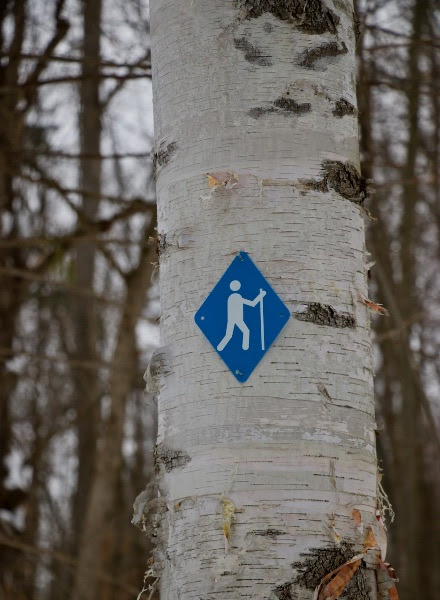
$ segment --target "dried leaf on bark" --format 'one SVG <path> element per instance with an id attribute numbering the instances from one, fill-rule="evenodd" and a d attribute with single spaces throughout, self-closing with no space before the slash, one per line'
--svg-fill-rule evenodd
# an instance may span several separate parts
<path id="1" fill-rule="evenodd" d="M 236 507 L 234 503 L 230 500 L 225 497 L 221 498 L 222 510 L 222 523 L 225 541 L 225 552 L 227 552 L 229 548 L 229 538 L 232 520 L 233 516 L 236 511 Z"/>
<path id="2" fill-rule="evenodd" d="M 208 185 L 211 190 L 214 190 L 219 187 L 224 187 L 227 189 L 231 189 L 239 184 L 239 178 L 237 174 L 226 172 L 217 172 L 215 173 L 208 173 Z"/>
<path id="3" fill-rule="evenodd" d="M 369 299 L 365 297 L 359 292 L 358 295 L 359 300 L 365 304 L 369 309 L 377 313 L 382 315 L 389 316 L 389 312 L 383 305 L 379 304 L 378 304 Z"/>
<path id="4" fill-rule="evenodd" d="M 324 577 L 315 591 L 314 600 L 336 600 L 343 592 L 347 585 L 353 577 L 360 565 L 364 554 L 360 554 L 347 561 Z"/>
<path id="5" fill-rule="evenodd" d="M 362 523 L 362 519 L 360 511 L 357 509 L 353 509 L 352 514 L 352 516 L 357 526 L 358 526 Z"/>
<path id="6" fill-rule="evenodd" d="M 360 565 L 363 559 L 369 564 L 373 558 L 373 564 L 377 564 L 388 576 L 393 581 L 397 581 L 396 573 L 392 567 L 377 556 L 381 550 L 373 531 L 372 527 L 369 527 L 367 535 L 364 544 L 363 552 L 348 560 L 325 576 L 316 588 L 314 593 L 313 600 L 335 600 L 340 597 L 346 587 L 353 577 Z M 391 600 L 398 600 L 397 588 L 393 584 L 388 590 L 388 594 Z M 360 511 L 353 509 L 352 515 L 358 526 L 362 523 Z M 372 549 L 373 553 L 369 552 Z"/>
<path id="7" fill-rule="evenodd" d="M 364 554 L 368 549 L 373 548 L 379 548 L 379 546 L 376 539 L 374 535 L 374 533 L 371 527 L 369 527 L 368 531 L 367 536 L 364 543 Z"/>
<path id="8" fill-rule="evenodd" d="M 397 590 L 395 586 L 394 586 L 388 589 L 388 595 L 391 600 L 399 600 L 399 598 Z"/>

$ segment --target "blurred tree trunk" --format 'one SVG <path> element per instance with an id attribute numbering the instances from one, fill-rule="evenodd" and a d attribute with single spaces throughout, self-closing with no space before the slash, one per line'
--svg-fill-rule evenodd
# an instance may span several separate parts
<path id="1" fill-rule="evenodd" d="M 14 157 L 21 151 L 23 127 L 23 120 L 17 109 L 20 96 L 18 84 L 20 58 L 19 54 L 23 44 L 26 20 L 26 2 L 15 2 L 12 13 L 13 35 L 8 49 L 3 34 L 6 28 L 7 7 L 4 3 L 0 9 L 0 50 L 8 59 L 0 64 L 0 85 L 3 89 L 0 95 L 0 210 L 3 217 L 0 221 L 0 239 L 13 239 L 17 234 L 18 225 L 16 213 L 14 209 L 14 175 L 16 170 Z M 17 374 L 6 365 L 11 355 L 7 353 L 12 349 L 17 316 L 20 309 L 24 293 L 23 281 L 17 278 L 11 278 L 6 272 L 0 272 L 0 457 L 0 509 L 14 510 L 10 493 L 3 487 L 9 473 L 5 460 L 11 449 L 11 424 L 9 404 L 17 381 Z M 23 267 L 19 249 L 12 248 L 0 248 L 0 265 L 2 269 Z"/>
<path id="2" fill-rule="evenodd" d="M 84 521 L 83 531 L 79 549 L 79 564 L 76 572 L 73 596 L 74 600 L 94 600 L 98 597 L 103 600 L 112 597 L 112 590 L 99 589 L 100 573 L 107 567 L 110 571 L 117 537 L 115 529 L 116 518 L 121 509 L 117 502 L 119 495 L 120 470 L 122 466 L 122 446 L 124 431 L 126 401 L 132 388 L 135 375 L 138 371 L 136 360 L 136 325 L 142 312 L 153 269 L 155 249 L 150 245 L 144 244 L 141 251 L 138 265 L 126 276 L 126 295 L 119 324 L 109 383 L 110 406 L 108 415 L 104 420 L 95 465 L 95 471 Z M 144 232 L 145 239 L 154 233 L 155 217 L 152 213 L 150 225 Z"/>
<path id="3" fill-rule="evenodd" d="M 372 366 L 369 319 L 362 297 L 367 295 L 363 217 L 364 183 L 359 174 L 358 136 L 355 90 L 355 28 L 351 1 L 334 3 L 331 10 L 322 2 L 191 2 L 181 6 L 169 0 L 153 0 L 151 6 L 161 297 L 161 348 L 149 367 L 150 387 L 159 393 L 159 429 L 156 456 L 159 489 L 156 564 L 162 600 L 220 598 L 310 599 L 321 578 L 361 548 L 365 536 L 356 530 L 351 511 L 358 507 L 365 525 L 376 525 L 376 468 Z M 234 257 L 241 250 L 247 251 L 292 312 L 292 317 L 274 345 L 245 384 L 238 383 L 194 325 L 194 314 Z M 361 569 L 352 584 L 364 590 L 355 597 L 376 599 L 376 588 L 365 586 L 366 570 Z M 207 172 L 224 182 L 209 194 Z M 229 542 L 223 537 L 231 518 Z"/>
<path id="4" fill-rule="evenodd" d="M 102 114 L 99 94 L 100 84 L 101 0 L 83 1 L 83 40 L 82 79 L 80 85 L 80 112 L 79 123 L 80 145 L 80 189 L 87 193 L 82 199 L 81 211 L 85 218 L 80 226 L 86 232 L 86 222 L 95 220 L 99 209 L 99 196 L 101 192 L 101 162 L 99 158 L 102 126 L 101 122 Z M 73 519 L 74 526 L 73 552 L 77 555 L 79 538 L 81 534 L 94 473 L 97 440 L 100 418 L 100 395 L 98 371 L 82 367 L 74 368 L 75 393 L 72 399 L 77 418 L 78 462 L 77 483 L 73 506 Z M 81 361 L 97 361 L 97 323 L 99 318 L 93 296 L 78 295 L 72 297 L 72 329 L 75 339 L 75 350 L 71 357 Z M 76 283 L 83 289 L 94 290 L 96 241 L 93 239 L 77 244 L 75 265 Z"/>
<path id="5" fill-rule="evenodd" d="M 429 107 L 426 95 L 426 57 L 436 51 L 431 46 L 427 34 L 433 8 L 428 1 L 414 0 L 408 14 L 410 35 L 402 34 L 403 41 L 396 33 L 387 46 L 383 39 L 363 38 L 367 49 L 361 53 L 359 94 L 364 174 L 369 178 L 378 177 L 381 182 L 371 201 L 372 213 L 380 219 L 369 229 L 369 244 L 375 264 L 372 269 L 373 284 L 379 301 L 383 301 L 390 310 L 391 322 L 377 321 L 375 325 L 380 356 L 377 378 L 377 392 L 379 412 L 384 421 L 384 432 L 379 437 L 379 450 L 386 475 L 385 484 L 395 509 L 398 525 L 391 529 L 390 559 L 400 574 L 399 592 L 402 600 L 411 600 L 417 596 L 434 600 L 438 594 L 438 586 L 434 583 L 438 560 L 438 543 L 434 542 L 435 530 L 433 524 L 438 522 L 438 510 L 435 506 L 436 475 L 429 457 L 433 450 L 438 455 L 438 435 L 427 392 L 426 368 L 429 361 L 424 358 L 424 330 L 428 327 L 430 317 L 426 307 L 429 294 L 423 293 L 423 275 L 419 269 L 424 250 L 424 218 L 429 195 L 425 189 L 429 173 L 424 165 L 423 153 L 431 146 L 428 121 Z M 387 81 L 391 79 L 391 90 L 399 89 L 403 101 L 402 128 L 379 139 L 377 121 L 397 116 L 400 103 L 394 98 L 390 115 L 385 114 L 375 86 Z M 393 59 L 375 58 L 375 45 L 389 51 Z M 396 47 L 406 46 L 405 53 L 392 53 L 393 41 Z M 438 96 L 437 82 L 434 76 L 432 83 Z M 432 29 L 428 35 L 434 37 Z"/>

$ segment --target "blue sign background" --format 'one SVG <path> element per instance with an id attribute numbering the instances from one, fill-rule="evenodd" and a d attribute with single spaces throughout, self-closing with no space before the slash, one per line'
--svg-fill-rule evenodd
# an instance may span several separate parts
<path id="1" fill-rule="evenodd" d="M 196 323 L 239 382 L 245 382 L 269 348 L 287 322 L 290 316 L 289 310 L 281 300 L 252 261 L 247 253 L 240 251 L 195 315 L 194 319 Z M 239 327 L 235 326 L 230 340 L 221 351 L 217 350 L 218 345 L 225 335 L 228 319 L 228 297 L 236 291 L 229 286 L 234 281 L 238 281 L 241 285 L 238 292 L 245 300 L 254 301 L 262 289 L 266 291 L 263 301 L 264 329 L 264 351 L 262 348 L 260 314 L 260 302 L 253 306 L 243 305 L 243 321 L 250 330 L 249 345 L 249 350 L 242 349 L 243 334 Z"/>

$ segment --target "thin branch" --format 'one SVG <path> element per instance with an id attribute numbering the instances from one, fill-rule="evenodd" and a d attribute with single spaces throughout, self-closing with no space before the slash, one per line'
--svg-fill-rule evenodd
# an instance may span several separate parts
<path id="1" fill-rule="evenodd" d="M 87 297 L 93 298 L 97 301 L 106 304 L 118 307 L 124 306 L 124 302 L 121 300 L 113 299 L 100 295 L 90 288 L 85 288 L 59 281 L 52 280 L 43 275 L 38 275 L 30 271 L 8 267 L 4 267 L 0 266 L 0 275 L 2 275 L 13 278 L 18 278 L 66 290 L 72 293 Z"/>
<path id="2" fill-rule="evenodd" d="M 17 350 L 12 348 L 0 347 L 0 360 L 3 361 L 10 360 L 19 356 L 27 358 L 31 360 L 53 363 L 64 364 L 74 368 L 79 368 L 94 371 L 102 369 L 110 369 L 114 366 L 111 362 L 103 360 L 86 360 L 69 358 L 57 355 L 51 355 L 35 353 L 23 350 Z M 155 325 L 154 319 L 149 319 L 145 317 L 140 317 L 140 321 L 147 322 Z M 124 364 L 118 364 L 118 370 L 123 371 L 124 369 Z M 127 368 L 132 367 L 132 363 L 130 359 L 125 366 Z"/>
<path id="3" fill-rule="evenodd" d="M 78 561 L 70 556 L 58 551 L 52 551 L 42 547 L 38 547 L 30 544 L 25 543 L 15 539 L 0 535 L 0 544 L 7 547 L 22 551 L 22 553 L 39 556 L 44 555 L 49 556 L 57 561 L 65 564 L 72 568 L 76 569 L 78 565 Z M 132 595 L 137 594 L 138 590 L 122 581 L 116 579 L 110 576 L 102 570 L 96 570 L 88 567 L 83 567 L 88 571 L 94 573 L 100 580 L 123 590 L 127 593 Z"/>
<path id="4" fill-rule="evenodd" d="M 151 64 L 149 57 L 150 53 L 148 52 L 144 58 L 140 59 L 134 63 L 124 62 L 121 63 L 108 60 L 100 60 L 99 66 L 103 67 L 122 68 L 129 69 L 133 67 L 151 69 Z M 50 54 L 48 58 L 50 61 L 63 62 L 77 64 L 87 62 L 82 56 L 69 56 Z M 16 55 L 18 59 L 27 60 L 36 60 L 40 58 L 41 54 L 37 54 L 21 52 Z M 7 58 L 10 53 L 0 53 L 0 58 Z"/>
<path id="5" fill-rule="evenodd" d="M 130 152 L 107 154 L 75 153 L 60 151 L 46 150 L 42 150 L 31 148 L 23 148 L 19 152 L 11 150 L 9 152 L 6 148 L 6 153 L 13 154 L 18 154 L 45 156 L 52 158 L 57 158 L 77 160 L 85 159 L 104 160 L 114 160 L 151 158 L 151 151 L 141 152 Z"/>
<path id="6" fill-rule="evenodd" d="M 34 247 L 61 246 L 67 248 L 86 241 L 99 241 L 99 245 L 110 245 L 112 244 L 122 246 L 137 246 L 142 247 L 156 242 L 152 239 L 148 240 L 140 239 L 112 238 L 100 237 L 101 231 L 96 231 L 85 233 L 75 233 L 58 236 L 44 237 L 40 236 L 36 236 L 24 238 L 0 239 L 0 248 L 21 248 Z"/>
<path id="7" fill-rule="evenodd" d="M 130 198 L 124 198 L 117 196 L 99 193 L 94 193 L 78 188 L 65 188 L 55 179 L 50 177 L 42 176 L 38 178 L 33 177 L 24 173 L 20 173 L 17 177 L 34 184 L 39 185 L 44 185 L 60 193 L 64 198 L 68 194 L 73 194 L 87 198 L 106 200 L 110 202 L 127 205 L 125 204 L 139 201 L 150 206 L 154 205 L 155 199 Z M 78 207 L 74 206 L 73 210 L 76 212 L 81 209 Z M 69 199 L 69 206 L 71 201 Z"/>

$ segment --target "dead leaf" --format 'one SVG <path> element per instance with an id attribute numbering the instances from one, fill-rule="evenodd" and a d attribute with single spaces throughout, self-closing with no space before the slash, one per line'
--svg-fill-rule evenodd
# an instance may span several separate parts
<path id="1" fill-rule="evenodd" d="M 208 185 L 211 190 L 214 190 L 218 187 L 224 187 L 227 189 L 231 189 L 239 184 L 239 177 L 237 174 L 228 172 L 217 172 L 215 173 L 208 173 Z"/>
<path id="2" fill-rule="evenodd" d="M 354 575 L 360 565 L 364 555 L 360 554 L 347 561 L 324 577 L 315 591 L 315 597 L 319 600 L 336 600 L 343 592 L 345 588 Z"/>
<path id="3" fill-rule="evenodd" d="M 360 511 L 357 509 L 353 509 L 352 514 L 352 516 L 357 526 L 359 526 L 360 525 L 362 521 L 362 517 Z"/>
<path id="4" fill-rule="evenodd" d="M 374 535 L 374 533 L 372 527 L 370 526 L 368 530 L 367 536 L 365 540 L 364 547 L 364 552 L 371 548 L 376 548 L 378 550 L 379 546 Z"/>
<path id="5" fill-rule="evenodd" d="M 336 545 L 340 545 L 342 540 L 342 538 L 334 526 L 335 525 L 330 525 L 328 529 L 329 529 L 329 535 L 331 539 Z"/>
<path id="6" fill-rule="evenodd" d="M 365 297 L 359 292 L 358 293 L 358 299 L 362 302 L 371 310 L 379 314 L 387 316 L 390 316 L 388 310 L 380 304 L 378 304 L 369 299 Z"/>
<path id="7" fill-rule="evenodd" d="M 208 175 L 208 185 L 211 190 L 216 188 L 222 185 L 220 181 L 215 177 L 209 174 Z"/>
<path id="8" fill-rule="evenodd" d="M 236 507 L 234 503 L 230 500 L 223 497 L 221 501 L 223 509 L 222 514 L 222 523 L 225 540 L 225 551 L 227 554 L 229 547 L 229 538 L 232 520 L 233 515 L 236 511 Z"/>
<path id="9" fill-rule="evenodd" d="M 395 586 L 394 586 L 388 589 L 388 595 L 391 600 L 399 600 L 399 598 L 397 590 Z"/>

